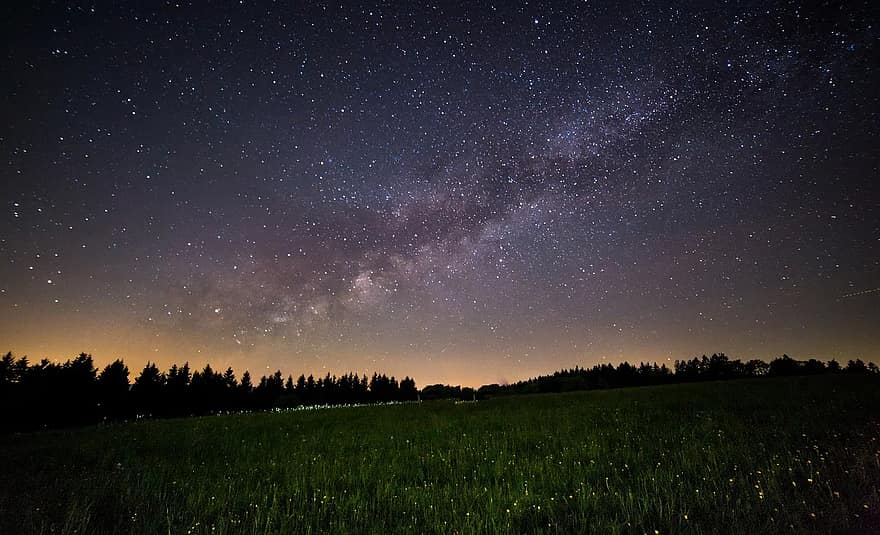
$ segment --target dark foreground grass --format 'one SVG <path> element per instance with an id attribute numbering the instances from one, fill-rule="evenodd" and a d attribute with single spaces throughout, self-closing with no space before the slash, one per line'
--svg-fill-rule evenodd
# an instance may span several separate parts
<path id="1" fill-rule="evenodd" d="M 496 533 L 511 532 L 684 533 L 871 532 L 880 526 L 880 384 L 875 377 L 817 377 L 714 383 L 498 399 L 474 404 L 432 403 L 142 422 L 63 431 L 0 437 L 0 533 L 55 533 Z"/>

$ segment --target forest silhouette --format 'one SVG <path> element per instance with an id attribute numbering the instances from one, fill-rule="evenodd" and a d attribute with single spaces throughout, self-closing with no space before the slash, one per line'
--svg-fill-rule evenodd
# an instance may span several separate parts
<path id="1" fill-rule="evenodd" d="M 677 360 L 672 369 L 664 365 L 641 363 L 637 366 L 624 361 L 618 365 L 604 364 L 588 368 L 577 367 L 507 385 L 491 384 L 478 388 L 433 384 L 418 390 L 414 379 L 407 377 L 399 381 L 393 376 L 375 373 L 370 377 L 349 373 L 338 377 L 329 373 L 323 377 L 283 375 L 281 371 L 260 378 L 256 385 L 247 370 L 238 378 L 231 367 L 222 372 L 216 371 L 208 364 L 201 370 L 192 371 L 188 363 L 172 365 L 166 373 L 149 361 L 132 382 L 129 367 L 119 358 L 98 371 L 91 355 L 84 353 L 63 363 L 55 363 L 45 359 L 32 365 L 26 357 L 17 358 L 9 351 L 0 361 L 0 401 L 4 408 L 0 428 L 7 431 L 66 427 L 135 419 L 179 417 L 302 407 L 450 399 L 469 401 L 507 395 L 545 393 L 751 378 L 843 373 L 853 374 L 878 373 L 878 366 L 852 359 L 844 367 L 834 359 L 827 362 L 815 359 L 800 361 L 784 355 L 767 363 L 761 360 L 732 360 L 722 353 L 689 360 Z"/>

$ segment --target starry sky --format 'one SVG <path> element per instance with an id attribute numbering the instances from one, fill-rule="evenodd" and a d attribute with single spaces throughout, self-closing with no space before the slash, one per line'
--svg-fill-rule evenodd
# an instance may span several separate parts
<path id="1" fill-rule="evenodd" d="M 552 2 L 361 4 L 357 2 L 12 2 L 2 8 L 0 164 L 0 343 L 17 355 L 64 360 L 85 350 L 101 365 L 121 356 L 136 373 L 147 360 L 267 373 L 381 372 L 414 376 L 420 386 L 435 382 L 470 385 L 517 380 L 565 367 L 644 360 L 663 362 L 721 351 L 738 358 L 880 358 L 880 142 L 877 8 L 870 2 L 803 4 L 796 2 Z"/>

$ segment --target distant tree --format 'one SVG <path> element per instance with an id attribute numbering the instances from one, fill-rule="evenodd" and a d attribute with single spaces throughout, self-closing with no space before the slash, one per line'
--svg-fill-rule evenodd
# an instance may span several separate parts
<path id="1" fill-rule="evenodd" d="M 681 361 L 675 360 L 675 376 L 677 380 L 684 382 L 696 381 L 700 378 L 701 372 L 701 367 L 700 360 L 695 358 L 688 361 L 687 360 Z"/>
<path id="2" fill-rule="evenodd" d="M 421 398 L 426 401 L 444 399 L 462 399 L 462 390 L 461 386 L 452 386 L 440 384 L 435 384 L 424 387 L 421 391 Z"/>
<path id="3" fill-rule="evenodd" d="M 183 366 L 179 367 L 175 364 L 172 365 L 166 377 L 166 383 L 169 388 L 178 393 L 183 392 L 190 385 L 192 377 L 189 368 L 188 361 Z"/>
<path id="4" fill-rule="evenodd" d="M 314 377 L 310 374 L 306 380 L 305 391 L 307 399 L 309 403 L 313 402 L 315 398 L 317 386 Z"/>
<path id="5" fill-rule="evenodd" d="M 283 375 L 280 370 L 277 370 L 272 376 L 269 382 L 272 394 L 276 397 L 280 395 L 283 391 L 284 387 L 284 382 Z"/>
<path id="6" fill-rule="evenodd" d="M 25 416 L 26 410 L 21 410 L 22 402 L 26 395 L 18 383 L 16 360 L 11 352 L 7 352 L 0 361 L 0 431 L 7 429 L 15 429 L 21 426 L 21 421 Z"/>
<path id="7" fill-rule="evenodd" d="M 504 387 L 496 383 L 497 384 L 490 384 L 481 386 L 477 391 L 478 398 L 483 399 L 490 399 L 495 396 L 504 393 Z"/>
<path id="8" fill-rule="evenodd" d="M 826 367 L 825 363 L 816 359 L 812 358 L 803 364 L 802 369 L 803 373 L 812 375 L 824 373 L 826 371 Z"/>
<path id="9" fill-rule="evenodd" d="M 165 382 L 165 376 L 154 363 L 148 362 L 140 374 L 135 380 L 132 390 L 136 407 L 140 415 L 155 415 L 160 408 L 160 395 Z"/>
<path id="10" fill-rule="evenodd" d="M 166 375 L 163 399 L 161 401 L 161 408 L 156 408 L 165 416 L 181 416 L 193 414 L 195 401 L 191 386 L 193 377 L 190 371 L 189 363 L 186 362 L 181 366 L 173 364 Z"/>
<path id="11" fill-rule="evenodd" d="M 215 379 L 215 373 L 209 362 L 208 362 L 202 372 L 203 379 L 209 382 L 213 382 Z"/>
<path id="12" fill-rule="evenodd" d="M 418 392 L 415 381 L 407 375 L 400 383 L 400 401 L 415 401 L 418 397 Z"/>
<path id="13" fill-rule="evenodd" d="M 249 371 L 245 371 L 242 376 L 241 381 L 239 385 L 239 389 L 247 393 L 251 392 L 253 388 L 251 377 Z"/>
<path id="14" fill-rule="evenodd" d="M 175 383 L 177 380 L 179 371 L 177 366 L 175 362 L 170 368 L 166 375 L 166 386 Z"/>
<path id="15" fill-rule="evenodd" d="M 237 384 L 236 377 L 234 371 L 231 366 L 226 369 L 223 375 L 223 383 L 226 388 L 231 390 L 236 388 Z"/>
<path id="16" fill-rule="evenodd" d="M 336 378 L 329 373 L 327 373 L 325 377 L 321 381 L 322 388 L 321 403 L 335 403 L 336 391 Z"/>
<path id="17" fill-rule="evenodd" d="M 226 371 L 230 374 L 222 374 L 214 370 L 208 362 L 203 370 L 197 374 L 193 373 L 192 390 L 195 399 L 194 408 L 201 414 L 213 414 L 231 407 L 234 403 L 231 384 L 235 385 L 234 374 L 230 368 Z"/>
<path id="18" fill-rule="evenodd" d="M 859 374 L 868 372 L 868 369 L 865 363 L 860 359 L 854 360 L 849 360 L 846 367 L 845 371 L 848 373 L 857 373 Z"/>
<path id="19" fill-rule="evenodd" d="M 136 379 L 133 388 L 137 390 L 144 390 L 157 389 L 165 384 L 165 377 L 154 363 L 148 362 L 140 374 Z"/>
<path id="20" fill-rule="evenodd" d="M 99 397 L 103 415 L 108 418 L 117 419 L 126 418 L 129 414 L 129 369 L 121 359 L 117 359 L 112 363 L 106 366 L 98 377 Z"/>
<path id="21" fill-rule="evenodd" d="M 79 388 L 89 388 L 95 383 L 97 376 L 97 372 L 91 355 L 84 353 L 80 353 L 75 359 L 66 361 L 63 366 L 66 380 L 70 383 L 75 385 Z"/>
<path id="22" fill-rule="evenodd" d="M 749 377 L 760 377 L 768 374 L 769 370 L 769 365 L 765 362 L 761 360 L 757 359 L 752 359 L 745 363 L 744 368 L 744 374 Z"/>
<path id="23" fill-rule="evenodd" d="M 787 354 L 783 354 L 783 356 L 770 362 L 769 367 L 769 375 L 774 376 L 787 376 L 796 375 L 801 372 L 801 363 L 791 358 Z"/>
<path id="24" fill-rule="evenodd" d="M 128 368 L 121 359 L 117 359 L 112 363 L 107 365 L 103 370 L 98 377 L 98 383 L 104 393 L 112 394 L 116 396 L 121 396 L 126 395 L 130 387 L 129 380 L 130 373 Z"/>
<path id="25" fill-rule="evenodd" d="M 13 382 L 20 382 L 25 379 L 29 372 L 30 368 L 28 358 L 26 355 L 16 361 L 13 367 Z"/>
<path id="26" fill-rule="evenodd" d="M 97 372 L 91 355 L 81 352 L 77 357 L 54 369 L 51 386 L 46 398 L 45 417 L 44 421 L 52 425 L 56 424 L 64 426 L 77 425 L 97 420 L 99 412 L 99 405 L 97 387 Z"/>
<path id="27" fill-rule="evenodd" d="M 258 385 L 254 390 L 254 401 L 259 407 L 266 408 L 276 407 L 280 398 L 284 392 L 284 381 L 282 373 L 278 370 L 273 374 L 269 376 L 263 376 Z"/>
<path id="28" fill-rule="evenodd" d="M 180 384 L 185 387 L 190 386 L 192 377 L 188 361 L 186 361 L 181 368 L 180 366 L 179 378 Z"/>
<path id="29" fill-rule="evenodd" d="M 7 385 L 11 384 L 17 380 L 16 376 L 15 359 L 11 351 L 9 351 L 0 360 L 0 392 Z"/>
<path id="30" fill-rule="evenodd" d="M 713 380 L 726 379 L 732 377 L 731 363 L 727 356 L 723 353 L 718 354 L 713 354 L 708 360 L 705 371 L 707 378 Z"/>
<path id="31" fill-rule="evenodd" d="M 250 373 L 246 370 L 243 374 L 234 394 L 232 406 L 239 409 L 248 410 L 254 408 L 253 392 L 254 390 Z"/>
<path id="32" fill-rule="evenodd" d="M 380 375 L 378 373 L 374 373 L 370 383 L 370 387 L 369 387 L 372 399 L 378 402 L 386 402 L 391 400 L 390 381 L 388 377 L 384 374 Z"/>

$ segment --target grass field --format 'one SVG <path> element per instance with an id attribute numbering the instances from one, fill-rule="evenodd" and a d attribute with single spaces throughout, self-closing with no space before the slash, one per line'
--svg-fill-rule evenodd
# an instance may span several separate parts
<path id="1" fill-rule="evenodd" d="M 508 398 L 461 404 L 444 402 L 150 421 L 0 437 L 0 533 L 321 533 L 459 533 L 584 532 L 683 533 L 870 532 L 880 526 L 880 384 L 876 377 L 820 376 L 816 377 L 739 381 Z"/>

